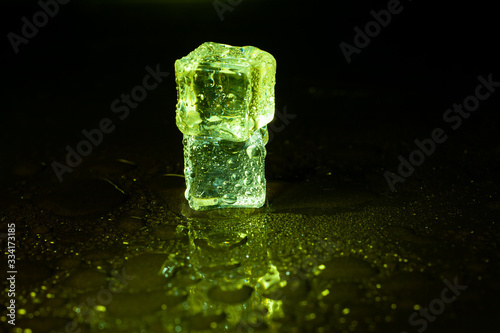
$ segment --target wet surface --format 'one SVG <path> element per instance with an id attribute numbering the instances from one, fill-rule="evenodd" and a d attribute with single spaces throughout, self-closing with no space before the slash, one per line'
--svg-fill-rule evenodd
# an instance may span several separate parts
<path id="1" fill-rule="evenodd" d="M 398 195 L 338 185 L 329 174 L 300 181 L 280 180 L 272 173 L 268 178 L 268 204 L 262 209 L 217 210 L 204 212 L 191 211 L 183 195 L 185 187 L 181 177 L 143 170 L 141 160 L 135 160 L 136 168 L 123 168 L 117 161 L 89 162 L 89 169 L 107 170 L 116 179 L 79 177 L 61 184 L 55 182 L 38 187 L 47 176 L 40 170 L 35 181 L 18 180 L 12 184 L 3 203 L 4 220 L 15 221 L 18 238 L 18 318 L 17 327 L 29 328 L 34 332 L 63 332 L 68 323 L 86 332 L 206 332 L 210 331 L 257 332 L 321 331 L 326 332 L 386 332 L 396 327 L 401 331 L 422 327 L 422 321 L 412 327 L 408 320 L 414 312 L 441 297 L 447 281 L 468 288 L 456 291 L 456 300 L 447 304 L 437 320 L 429 323 L 429 331 L 467 331 L 478 325 L 467 318 L 493 318 L 495 306 L 493 294 L 499 291 L 496 245 L 498 234 L 495 217 L 499 206 L 493 195 L 479 193 L 466 196 L 456 195 L 460 188 L 437 195 L 408 192 Z M 23 193 L 21 198 L 12 192 Z"/>
<path id="2" fill-rule="evenodd" d="M 305 37 L 293 28 L 304 7 L 269 7 L 272 14 L 261 19 L 278 32 L 286 32 L 283 42 L 264 38 L 264 27 L 237 37 L 212 27 L 235 27 L 257 10 L 244 2 L 220 23 L 210 4 L 192 16 L 200 20 L 194 32 L 173 36 L 168 28 L 184 22 L 187 8 L 170 5 L 166 18 L 153 9 L 121 8 L 113 26 L 104 15 L 74 7 L 43 36 L 29 43 L 9 72 L 35 70 L 29 81 L 16 75 L 13 82 L 24 87 L 32 98 L 24 100 L 25 92 L 14 93 L 6 106 L 12 113 L 8 128 L 1 133 L 3 153 L 0 168 L 0 239 L 3 252 L 7 250 L 7 224 L 16 223 L 16 326 L 9 325 L 4 311 L 0 315 L 0 332 L 246 332 L 496 332 L 500 270 L 498 249 L 500 202 L 498 195 L 500 153 L 497 143 L 498 95 L 491 98 L 457 131 L 446 130 L 450 137 L 392 193 L 383 175 L 386 170 L 397 172 L 399 155 L 407 157 L 415 147 L 413 140 L 426 138 L 434 127 L 443 126 L 442 112 L 474 90 L 477 75 L 493 71 L 463 61 L 465 70 L 456 72 L 440 62 L 432 65 L 413 62 L 398 68 L 390 57 L 382 62 L 389 73 L 381 73 L 359 56 L 360 67 L 336 68 L 342 57 L 323 71 L 336 77 L 296 70 L 296 62 L 308 52 L 294 53 L 287 45 L 296 38 L 317 40 L 313 35 Z M 233 44 L 255 44 L 277 56 L 277 109 L 297 116 L 284 121 L 277 116 L 266 155 L 267 199 L 262 209 L 224 209 L 199 212 L 191 210 L 184 196 L 182 136 L 175 126 L 175 84 L 172 74 L 123 122 L 109 108 L 113 99 L 141 82 L 145 66 L 161 62 L 163 70 L 173 70 L 173 60 L 214 36 Z M 51 163 L 66 161 L 65 145 L 76 147 L 83 129 L 91 129 L 104 117 L 112 118 L 117 128 L 60 182 Z M 74 37 L 66 41 L 71 47 L 42 52 L 43 45 L 55 47 L 58 41 L 57 27 L 67 27 Z M 388 47 L 392 56 L 409 46 L 404 42 L 400 49 L 380 39 L 380 45 L 366 51 L 366 59 L 385 59 L 375 51 Z M 73 58 L 51 72 L 38 61 L 36 50 L 55 67 L 57 50 Z M 273 21 L 280 8 L 287 8 L 289 33 Z M 7 270 L 1 268 L 1 300 L 8 300 Z M 96 25 L 80 31 L 75 29 L 93 16 Z M 170 39 L 158 41 L 157 29 Z M 347 18 L 343 23 L 349 28 L 354 24 Z M 48 77 L 55 77 L 48 85 L 43 81 Z M 402 37 L 388 30 L 388 36 Z M 337 33 L 335 41 L 346 38 Z M 83 38 L 85 48 L 77 48 Z"/>

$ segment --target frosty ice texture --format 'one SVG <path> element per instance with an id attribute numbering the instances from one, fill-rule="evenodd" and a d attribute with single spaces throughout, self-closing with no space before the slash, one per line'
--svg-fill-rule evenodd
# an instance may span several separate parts
<path id="1" fill-rule="evenodd" d="M 187 189 L 185 195 L 191 207 L 196 210 L 230 207 L 261 207 L 265 200 L 265 189 L 264 160 L 266 153 L 265 145 L 269 139 L 266 126 L 274 117 L 274 92 L 276 65 L 275 59 L 268 53 L 251 46 L 237 47 L 215 43 L 205 43 L 185 57 L 176 61 L 175 68 L 178 96 L 176 112 L 176 124 L 184 135 L 184 147 L 185 173 Z"/>

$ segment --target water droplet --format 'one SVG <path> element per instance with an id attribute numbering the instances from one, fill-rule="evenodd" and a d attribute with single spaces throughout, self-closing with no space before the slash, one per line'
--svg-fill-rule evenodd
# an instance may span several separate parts
<path id="1" fill-rule="evenodd" d="M 228 204 L 232 204 L 236 202 L 237 200 L 237 199 L 236 195 L 232 194 L 225 194 L 222 199 L 223 199 L 224 202 Z"/>
<path id="2" fill-rule="evenodd" d="M 247 147 L 246 151 L 248 156 L 251 158 L 259 157 L 261 154 L 261 150 L 258 146 L 254 145 L 251 145 Z"/>
<path id="3" fill-rule="evenodd" d="M 267 128 L 267 126 L 265 126 L 261 128 L 260 131 L 262 138 L 263 144 L 266 145 L 269 141 L 269 134 Z"/>
<path id="4" fill-rule="evenodd" d="M 202 94 L 198 94 L 197 97 L 199 100 L 203 101 L 204 99 L 204 95 Z"/>
<path id="5" fill-rule="evenodd" d="M 216 249 L 223 249 L 228 250 L 245 245 L 247 242 L 247 236 L 245 233 L 235 232 L 216 232 L 210 234 L 205 237 L 199 239 L 198 244 L 206 243 L 211 249 L 211 250 Z M 228 257 L 224 259 L 229 259 Z"/>
<path id="6" fill-rule="evenodd" d="M 210 87 L 214 87 L 215 83 L 214 79 L 214 75 L 215 71 L 213 71 L 209 74 L 208 83 Z"/>
<path id="7" fill-rule="evenodd" d="M 237 160 L 236 158 L 232 158 L 228 159 L 226 163 L 227 163 L 228 169 L 233 170 L 237 169 L 238 165 Z"/>

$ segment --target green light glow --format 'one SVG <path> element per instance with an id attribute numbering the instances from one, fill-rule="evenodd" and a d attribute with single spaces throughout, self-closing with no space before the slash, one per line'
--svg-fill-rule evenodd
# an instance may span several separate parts
<path id="1" fill-rule="evenodd" d="M 273 119 L 275 106 L 274 93 L 276 62 L 272 55 L 253 46 L 239 47 L 209 42 L 203 44 L 186 56 L 175 62 L 175 69 L 178 97 L 176 112 L 176 124 L 184 136 L 184 146 L 185 172 L 187 189 L 185 195 L 191 207 L 196 210 L 232 207 L 260 207 L 264 204 L 266 193 L 264 167 L 266 152 L 265 145 L 268 140 L 267 124 Z"/>

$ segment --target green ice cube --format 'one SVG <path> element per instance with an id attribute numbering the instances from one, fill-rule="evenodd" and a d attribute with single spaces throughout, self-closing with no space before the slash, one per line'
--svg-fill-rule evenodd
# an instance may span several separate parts
<path id="1" fill-rule="evenodd" d="M 175 68 L 178 96 L 176 115 L 176 124 L 184 135 L 184 147 L 185 173 L 187 189 L 185 195 L 191 207 L 196 210 L 230 207 L 261 207 L 264 203 L 266 194 L 265 187 L 264 160 L 266 153 L 265 145 L 268 139 L 267 124 L 273 119 L 275 110 L 274 93 L 276 62 L 272 55 L 253 46 L 237 47 L 209 42 L 202 45 L 185 57 L 176 61 Z"/>
<path id="2" fill-rule="evenodd" d="M 264 171 L 264 162 L 266 154 L 263 139 L 263 133 L 266 129 L 255 131 L 251 138 L 244 142 L 237 142 L 203 136 L 192 136 L 184 135 L 184 148 L 185 174 L 187 187 L 185 195 L 192 209 L 201 210 L 215 208 L 242 207 L 260 207 L 264 204 L 266 195 L 266 183 Z"/>
<path id="3" fill-rule="evenodd" d="M 178 94 L 176 121 L 178 127 L 183 134 L 192 135 L 210 136 L 233 141 L 245 141 L 250 138 L 254 131 L 266 125 L 273 119 L 275 107 L 274 88 L 275 83 L 276 61 L 272 55 L 255 47 L 250 46 L 238 47 L 208 42 L 203 44 L 186 56 L 175 62 L 175 70 Z"/>

